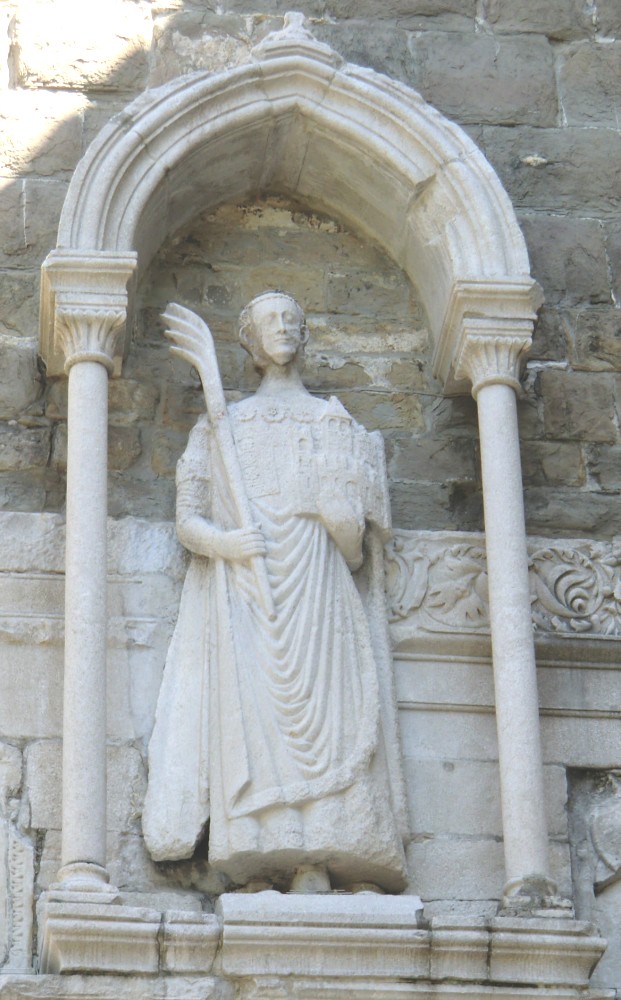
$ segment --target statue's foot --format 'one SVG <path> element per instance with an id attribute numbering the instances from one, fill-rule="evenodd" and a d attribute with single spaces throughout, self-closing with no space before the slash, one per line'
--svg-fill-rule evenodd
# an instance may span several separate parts
<path id="1" fill-rule="evenodd" d="M 234 891 L 241 893 L 255 893 L 273 889 L 274 887 L 272 883 L 265 880 L 255 879 L 250 881 L 245 885 Z"/>
<path id="2" fill-rule="evenodd" d="M 385 894 L 385 890 L 375 883 L 369 882 L 357 882 L 352 884 L 347 888 L 351 893 L 369 892 L 377 894 Z"/>
<path id="3" fill-rule="evenodd" d="M 329 875 L 325 868 L 310 866 L 302 866 L 297 869 L 290 886 L 290 892 L 307 893 L 321 893 L 331 891 L 331 887 Z"/>

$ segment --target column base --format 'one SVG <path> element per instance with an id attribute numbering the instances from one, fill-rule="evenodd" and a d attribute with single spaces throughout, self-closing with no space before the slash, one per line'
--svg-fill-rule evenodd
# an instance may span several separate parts
<path id="1" fill-rule="evenodd" d="M 544 875 L 532 875 L 511 879 L 504 887 L 502 900 L 498 910 L 499 916 L 531 917 L 538 918 L 574 919 L 574 910 L 572 902 L 558 894 L 556 883 Z"/>
<path id="2" fill-rule="evenodd" d="M 72 862 L 60 868 L 58 875 L 59 881 L 51 886 L 51 891 L 57 894 L 78 894 L 82 901 L 86 901 L 87 895 L 94 902 L 115 902 L 118 898 L 118 890 L 109 884 L 109 874 L 103 866 L 92 862 Z"/>

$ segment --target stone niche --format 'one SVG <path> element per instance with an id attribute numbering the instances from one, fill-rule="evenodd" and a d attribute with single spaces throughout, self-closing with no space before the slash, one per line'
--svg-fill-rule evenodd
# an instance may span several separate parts
<path id="1" fill-rule="evenodd" d="M 65 616 L 62 609 L 63 521 L 59 515 L 8 515 L 1 561 L 2 584 L 10 599 L 1 643 L 19 650 L 2 679 L 18 710 L 0 698 L 1 730 L 23 755 L 19 784 L 12 777 L 1 816 L 3 835 L 35 846 L 38 976 L 31 987 L 18 975 L 3 980 L 8 995 L 203 997 L 470 996 L 583 997 L 603 945 L 590 922 L 573 920 L 564 772 L 576 732 L 585 745 L 593 712 L 603 711 L 600 677 L 612 658 L 593 635 L 582 646 L 594 683 L 587 711 L 569 701 L 575 686 L 574 648 L 555 640 L 542 658 L 549 712 L 542 777 L 526 545 L 521 510 L 515 393 L 539 298 L 513 209 L 494 172 L 468 138 L 407 88 L 343 61 L 293 17 L 252 52 L 249 62 L 218 75 L 196 74 L 142 98 L 101 132 L 74 175 L 61 220 L 59 246 L 44 264 L 40 338 L 59 418 L 55 460 L 63 467 L 64 370 L 70 370 L 69 413 L 85 419 L 102 452 L 84 446 L 78 421 L 68 435 L 68 500 Z M 251 392 L 255 376 L 234 342 L 236 314 L 253 294 L 276 284 L 304 300 L 314 340 L 308 351 L 307 380 L 317 395 L 336 393 L 368 429 L 380 429 L 387 445 L 396 537 L 387 552 L 401 737 L 410 805 L 409 886 L 403 895 L 244 893 L 211 871 L 200 845 L 191 860 L 154 863 L 145 850 L 141 827 L 147 741 L 186 564 L 172 525 L 175 463 L 202 403 L 197 376 L 171 358 L 162 340 L 159 313 L 171 298 L 202 313 L 213 326 L 229 399 Z M 487 453 L 488 568 L 481 537 L 440 538 L 440 532 L 481 528 L 474 402 L 463 396 L 473 384 L 482 426 L 502 436 L 480 448 Z M 110 514 L 106 523 L 104 447 L 110 401 Z M 0 890 L 6 900 L 16 884 L 27 912 L 28 878 L 9 875 Z M 28 939 L 28 925 L 18 919 L 0 949 Z M 25 694 L 44 686 L 50 702 L 42 713 Z M 485 601 L 488 590 L 508 594 L 500 613 Z M 508 820 L 498 808 L 499 771 L 503 773 Z M 60 813 L 60 749 L 64 735 L 65 785 Z M 59 704 L 65 640 L 64 721 Z M 497 530 L 491 543 L 489 504 L 496 507 Z M 432 574 L 450 576 L 435 594 Z M 494 715 L 502 704 L 505 722 L 496 732 Z M 495 696 L 489 633 L 494 634 Z M 546 819 L 553 837 L 548 867 Z M 495 479 L 494 464 L 512 475 Z"/>

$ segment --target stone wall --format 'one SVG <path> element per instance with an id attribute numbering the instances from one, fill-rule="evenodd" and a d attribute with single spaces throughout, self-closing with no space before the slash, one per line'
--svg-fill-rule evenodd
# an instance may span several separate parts
<path id="1" fill-rule="evenodd" d="M 300 4 L 314 32 L 348 58 L 405 81 L 469 132 L 497 169 L 517 209 L 530 250 L 534 273 L 547 295 L 529 362 L 521 418 L 529 530 L 534 532 L 609 537 L 620 530 L 619 459 L 621 224 L 615 214 L 621 190 L 618 119 L 621 15 L 614 0 L 589 4 L 572 0 L 514 5 L 500 0 L 405 0 L 379 4 L 315 1 Z M 311 206 L 280 206 L 273 217 L 252 206 L 230 208 L 231 219 L 202 220 L 162 250 L 144 284 L 135 347 L 123 379 L 113 386 L 111 400 L 111 510 L 115 515 L 172 516 L 172 465 L 200 396 L 188 373 L 167 366 L 153 313 L 169 295 L 200 309 L 221 335 L 230 389 L 242 389 L 248 373 L 231 354 L 236 313 L 250 284 L 222 288 L 224 267 L 243 269 L 259 245 L 265 270 L 258 283 L 285 283 L 300 295 L 318 335 L 310 367 L 314 391 L 340 393 L 355 413 L 384 432 L 389 454 L 395 521 L 399 527 L 476 529 L 482 527 L 474 404 L 468 399 L 444 400 L 430 374 L 424 323 L 397 272 L 375 247 L 364 247 L 334 219 L 315 226 Z M 67 1 L 24 0 L 4 5 L 3 139 L 0 148 L 0 335 L 4 361 L 0 378 L 0 503 L 5 510 L 62 510 L 64 501 L 64 386 L 45 377 L 36 366 L 38 266 L 51 247 L 69 177 L 84 148 L 106 121 L 143 90 L 195 69 L 219 69 L 247 59 L 250 47 L 279 24 L 288 4 L 233 1 L 213 7 L 198 3 L 107 0 L 86 14 Z M 238 231 L 237 263 L 229 259 L 234 247 L 218 240 L 218 224 Z M 370 330 L 385 343 L 360 346 Z M 333 252 L 320 276 L 316 256 Z M 171 407 L 190 409 L 180 420 L 171 415 Z M 358 351 L 369 355 L 364 366 L 351 358 Z M 262 218 L 254 235 L 247 220 Z"/>
<path id="2" fill-rule="evenodd" d="M 139 814 L 145 779 L 145 749 L 184 565 L 173 535 L 174 465 L 203 401 L 195 372 L 169 358 L 158 314 L 171 298 L 199 310 L 214 328 L 226 390 L 232 399 L 254 387 L 252 366 L 235 342 L 236 315 L 249 297 L 271 284 L 292 290 L 308 311 L 313 337 L 305 374 L 313 392 L 337 395 L 368 428 L 380 427 L 386 441 L 395 525 L 401 528 L 479 530 L 481 515 L 475 404 L 469 397 L 445 399 L 430 370 L 430 344 L 415 292 L 383 251 L 307 205 L 289 205 L 275 192 L 254 193 L 249 202 L 201 215 L 161 247 L 142 280 L 130 359 L 110 390 L 111 627 L 110 632 L 110 867 L 120 890 L 154 905 L 199 909 L 214 887 L 203 859 L 170 867 L 153 865 L 141 844 Z M 5 538 L 0 569 L 0 914 L 18 883 L 20 906 L 0 930 L 0 961 L 25 962 L 34 877 L 37 892 L 54 881 L 59 861 L 59 771 L 62 653 L 62 526 L 66 441 L 66 381 L 47 378 L 36 362 L 39 267 L 51 248 L 68 183 L 78 158 L 102 126 L 144 90 L 194 70 L 216 70 L 247 60 L 251 46 L 280 24 L 290 2 L 223 0 L 218 5 L 186 0 L 111 0 L 75 5 L 67 0 L 7 0 L 0 11 L 0 351 L 0 505 Z M 347 58 L 404 81 L 467 130 L 496 168 L 518 212 L 545 297 L 520 405 L 529 530 L 542 536 L 607 539 L 621 532 L 619 418 L 621 414 L 621 220 L 620 103 L 621 9 L 617 0 L 383 0 L 299 0 L 314 32 Z M 493 913 L 503 879 L 491 669 L 486 642 L 462 651 L 399 647 L 397 671 L 413 833 L 409 859 L 429 913 Z M 553 864 L 563 892 L 571 892 L 570 835 L 574 833 L 574 881 L 584 888 L 581 914 L 612 924 L 619 881 L 592 890 L 597 854 L 587 836 L 584 817 L 608 797 L 617 805 L 620 760 L 614 641 L 598 634 L 581 642 L 564 635 L 542 660 L 543 737 Z M 619 947 L 598 981 L 613 986 Z"/>

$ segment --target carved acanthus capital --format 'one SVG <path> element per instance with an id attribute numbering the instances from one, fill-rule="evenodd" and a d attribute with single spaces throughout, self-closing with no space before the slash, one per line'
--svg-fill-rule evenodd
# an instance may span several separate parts
<path id="1" fill-rule="evenodd" d="M 121 354 L 126 315 L 125 310 L 99 307 L 86 308 L 74 307 L 57 308 L 55 333 L 57 346 L 62 350 L 65 358 L 64 367 L 66 374 L 74 364 L 85 361 L 95 361 L 104 365 L 111 375 L 114 370 L 115 358 Z"/>
<path id="2" fill-rule="evenodd" d="M 119 376 L 126 344 L 126 320 L 128 309 L 128 285 L 136 267 L 136 254 L 99 251 L 55 250 L 46 258 L 42 270 L 40 325 L 40 353 L 50 376 L 66 373 L 76 362 L 91 360 L 103 364 L 111 374 Z"/>
<path id="3" fill-rule="evenodd" d="M 506 329 L 498 329 L 498 325 L 486 320 L 478 320 L 469 324 L 462 343 L 460 352 L 456 360 L 455 373 L 458 379 L 467 378 L 472 384 L 472 395 L 476 398 L 478 393 L 483 386 L 493 384 L 505 384 L 520 392 L 520 371 L 521 363 L 530 346 L 531 340 L 530 330 L 522 332 L 512 324 Z"/>

